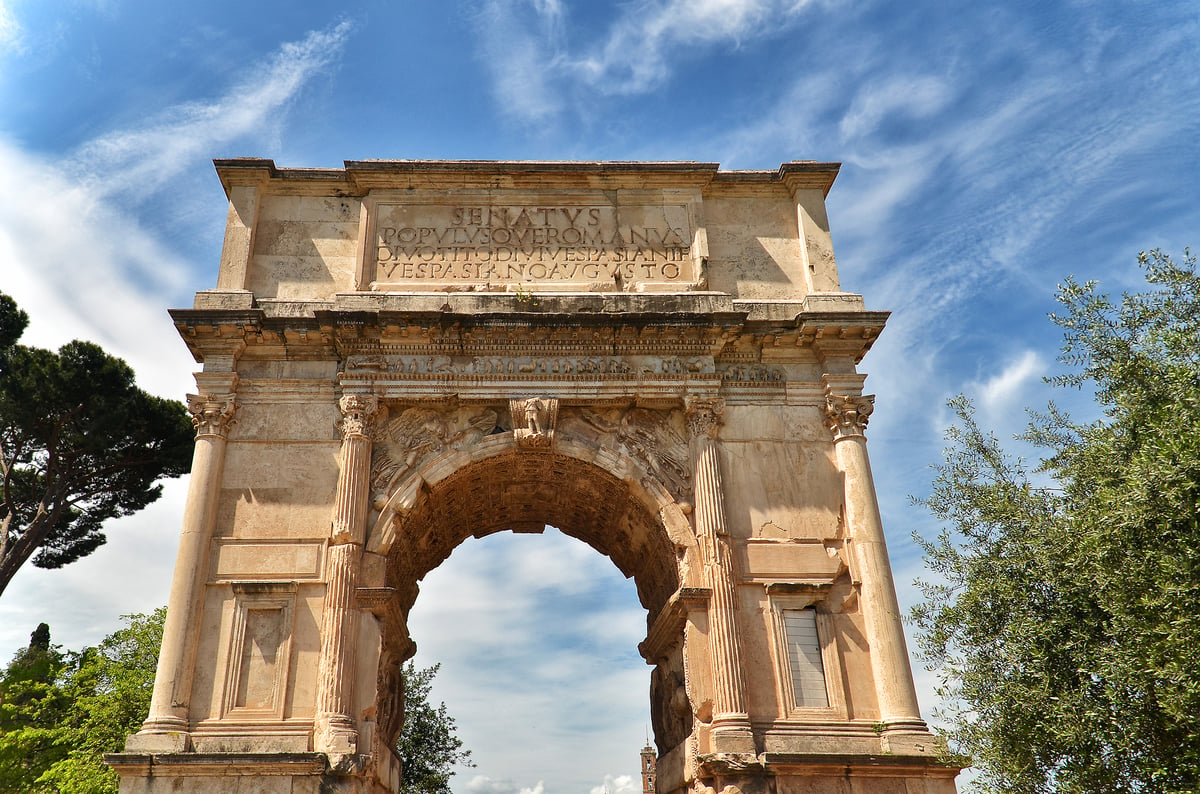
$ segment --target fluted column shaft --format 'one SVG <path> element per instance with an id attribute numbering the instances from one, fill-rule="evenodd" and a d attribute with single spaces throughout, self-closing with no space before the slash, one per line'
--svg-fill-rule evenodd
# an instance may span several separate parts
<path id="1" fill-rule="evenodd" d="M 358 734 L 354 711 L 354 691 L 358 611 L 355 601 L 369 502 L 369 484 L 372 444 L 371 429 L 378 407 L 377 398 L 350 394 L 338 401 L 343 417 L 340 425 L 343 438 L 327 562 L 328 580 L 321 630 L 321 650 L 318 674 L 314 744 L 316 751 L 340 754 L 357 753 Z"/>
<path id="2" fill-rule="evenodd" d="M 187 749 L 190 697 L 198 636 L 197 626 L 204 596 L 207 554 L 215 519 L 228 433 L 236 406 L 234 394 L 188 395 L 188 408 L 197 431 L 179 548 L 172 582 L 149 714 L 140 733 L 130 738 L 127 747 L 131 750 L 181 751 Z"/>
<path id="3" fill-rule="evenodd" d="M 732 752 L 754 752 L 749 719 L 745 704 L 745 686 L 738 641 L 736 595 L 733 577 L 733 561 L 725 526 L 723 493 L 717 444 L 715 438 L 723 403 L 719 400 L 691 400 L 687 408 L 693 458 L 695 526 L 706 579 L 712 593 L 709 611 L 710 652 L 713 660 L 714 697 L 712 722 L 715 749 Z"/>
<path id="4" fill-rule="evenodd" d="M 889 729 L 904 728 L 925 729 L 917 701 L 910 663 L 866 445 L 864 430 L 873 408 L 873 396 L 850 396 L 829 394 L 826 408 L 827 424 L 833 434 L 837 464 L 844 477 L 846 523 L 859 579 L 865 628 L 875 680 L 880 719 Z"/>

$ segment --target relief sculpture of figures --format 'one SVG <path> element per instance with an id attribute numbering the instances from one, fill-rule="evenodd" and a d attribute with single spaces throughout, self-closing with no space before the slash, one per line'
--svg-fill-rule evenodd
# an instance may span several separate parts
<path id="1" fill-rule="evenodd" d="M 674 412 L 633 407 L 602 412 L 588 409 L 570 409 L 561 420 L 563 431 L 597 446 L 619 446 L 653 476 L 678 500 L 690 494 L 689 446 L 684 435 L 671 421 L 680 416 Z"/>
<path id="2" fill-rule="evenodd" d="M 667 412 L 634 407 L 628 410 L 621 418 L 617 435 L 618 441 L 640 462 L 677 498 L 689 492 L 688 444 L 684 436 L 671 426 Z"/>
<path id="3" fill-rule="evenodd" d="M 529 398 L 524 401 L 524 411 L 526 422 L 526 427 L 531 433 L 536 435 L 542 433 L 542 427 L 538 416 L 543 409 L 543 402 L 537 398 Z"/>
<path id="4" fill-rule="evenodd" d="M 448 448 L 462 449 L 477 442 L 497 428 L 498 414 L 493 409 L 445 414 L 429 408 L 412 407 L 405 410 L 382 426 L 376 436 L 371 478 L 372 491 L 377 494 L 386 493 L 423 460 Z"/>

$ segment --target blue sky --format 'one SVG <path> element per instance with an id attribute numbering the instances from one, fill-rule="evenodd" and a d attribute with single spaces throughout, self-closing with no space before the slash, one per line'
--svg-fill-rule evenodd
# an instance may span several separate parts
<path id="1" fill-rule="evenodd" d="M 1200 6 L 1165 2 L 885 2 L 881 0 L 633 0 L 621 3 L 532 0 L 163 3 L 159 0 L 0 0 L 0 285 L 33 316 L 25 342 L 54 348 L 74 337 L 93 339 L 132 363 L 145 387 L 171 397 L 187 392 L 193 367 L 164 312 L 214 284 L 226 204 L 210 164 L 213 157 L 266 156 L 285 166 L 332 166 L 367 158 L 648 159 L 717 161 L 727 168 L 772 168 L 793 158 L 843 162 L 828 205 L 843 287 L 894 315 L 863 366 L 879 402 L 868 432 L 902 602 L 911 603 L 921 559 L 909 535 L 936 529 L 906 497 L 925 493 L 941 450 L 947 398 L 962 391 L 976 398 L 983 421 L 1004 436 L 1024 426 L 1023 406 L 1044 404 L 1059 337 L 1047 318 L 1056 284 L 1069 274 L 1101 280 L 1113 292 L 1138 287 L 1137 251 L 1200 245 Z M 434 694 L 447 700 L 480 764 L 455 778 L 458 794 L 620 792 L 636 783 L 638 750 L 645 737 L 647 672 L 633 650 L 644 620 L 630 584 L 589 548 L 549 532 L 545 537 L 496 537 L 464 546 L 426 582 L 414 621 L 422 662 L 444 662 Z M 56 573 L 25 569 L 0 600 L 0 657 L 8 657 L 43 619 L 69 648 L 99 640 L 124 612 L 145 611 L 166 600 L 184 487 L 172 482 L 159 504 L 113 527 L 110 543 L 90 558 Z M 928 712 L 932 676 L 920 674 Z"/>

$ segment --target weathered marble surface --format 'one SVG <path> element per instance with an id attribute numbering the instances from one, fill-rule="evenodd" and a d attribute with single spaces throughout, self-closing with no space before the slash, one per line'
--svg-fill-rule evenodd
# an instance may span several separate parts
<path id="1" fill-rule="evenodd" d="M 824 207 L 837 165 L 793 162 L 771 172 L 726 172 L 697 163 L 350 162 L 335 170 L 278 169 L 270 160 L 217 161 L 231 207 L 216 289 L 198 294 L 193 308 L 171 312 L 183 339 L 203 366 L 191 404 L 197 426 L 196 457 L 151 714 L 124 754 L 109 756 L 127 791 L 395 791 L 401 773 L 388 747 L 401 723 L 396 669 L 414 650 L 404 622 L 421 578 L 468 538 L 499 531 L 540 532 L 547 523 L 594 546 L 634 581 L 648 617 L 646 641 L 660 792 L 953 792 L 955 769 L 944 766 L 918 712 L 863 434 L 874 405 L 856 368 L 887 319 L 840 289 Z M 783 610 L 813 609 L 828 706 L 797 708 L 782 623 Z"/>

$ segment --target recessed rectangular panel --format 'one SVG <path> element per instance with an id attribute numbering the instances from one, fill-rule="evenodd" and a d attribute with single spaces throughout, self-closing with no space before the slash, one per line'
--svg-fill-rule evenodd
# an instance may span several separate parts
<path id="1" fill-rule="evenodd" d="M 278 669 L 281 662 L 279 654 L 287 635 L 284 620 L 287 610 L 280 608 L 250 609 L 246 611 L 241 661 L 235 699 L 233 705 L 239 708 L 275 710 L 278 693 Z"/>
<path id="2" fill-rule="evenodd" d="M 315 542 L 255 543 L 225 542 L 217 547 L 214 576 L 216 580 L 277 578 L 292 580 L 315 579 L 321 576 L 322 544 Z"/>

